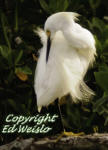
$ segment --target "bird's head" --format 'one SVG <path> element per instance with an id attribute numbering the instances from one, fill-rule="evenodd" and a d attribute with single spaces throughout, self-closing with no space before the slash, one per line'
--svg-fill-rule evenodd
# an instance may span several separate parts
<path id="1" fill-rule="evenodd" d="M 61 12 L 54 14 L 47 18 L 47 19 L 45 23 L 44 29 L 48 37 L 49 37 L 49 35 L 52 40 L 54 36 L 57 31 L 61 31 L 65 29 L 65 31 L 68 26 L 69 28 L 69 25 L 72 25 L 79 15 L 79 14 L 71 12 Z"/>

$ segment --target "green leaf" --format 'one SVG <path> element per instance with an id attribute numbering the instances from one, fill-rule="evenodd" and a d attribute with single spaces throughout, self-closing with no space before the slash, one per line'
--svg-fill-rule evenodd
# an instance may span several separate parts
<path id="1" fill-rule="evenodd" d="M 101 42 L 99 41 L 96 35 L 93 37 L 95 38 L 97 51 L 100 55 L 101 54 L 103 49 L 102 46 Z"/>
<path id="2" fill-rule="evenodd" d="M 39 2 L 42 8 L 48 13 L 50 13 L 49 7 L 48 6 L 46 2 L 44 1 L 46 0 L 39 0 Z"/>
<path id="3" fill-rule="evenodd" d="M 94 113 L 93 112 L 89 118 L 86 123 L 86 127 L 89 127 L 94 119 L 96 114 Z"/>
<path id="4" fill-rule="evenodd" d="M 14 71 L 12 70 L 11 69 L 7 78 L 8 82 L 12 82 L 14 75 Z"/>
<path id="5" fill-rule="evenodd" d="M 108 55 L 108 39 L 106 39 L 103 45 L 103 51 L 107 53 Z"/>
<path id="6" fill-rule="evenodd" d="M 30 115 L 30 113 L 25 104 L 21 104 L 21 109 L 22 109 L 24 114 L 26 115 Z"/>
<path id="7" fill-rule="evenodd" d="M 68 0 L 64 0 L 64 11 L 67 10 L 67 9 L 69 5 L 69 1 Z"/>
<path id="8" fill-rule="evenodd" d="M 57 9 L 59 5 L 59 1 L 61 0 L 53 0 L 49 1 L 49 7 L 51 12 L 53 13 L 57 12 Z"/>
<path id="9" fill-rule="evenodd" d="M 93 112 L 97 112 L 101 110 L 99 108 L 107 101 L 108 95 L 105 97 L 103 97 L 99 99 L 94 103 L 93 108 Z M 99 109 L 99 110 L 98 111 L 98 109 Z"/>
<path id="10" fill-rule="evenodd" d="M 97 28 L 98 30 L 99 28 L 99 31 L 103 32 L 103 29 L 105 28 L 103 28 L 105 25 L 103 21 L 96 17 L 93 17 L 92 22 L 92 26 Z"/>
<path id="11" fill-rule="evenodd" d="M 104 26 L 103 30 L 104 28 L 103 32 L 103 36 L 106 41 L 108 38 L 108 25 L 107 25 L 105 26 Z"/>
<path id="12" fill-rule="evenodd" d="M 1 13 L 1 17 L 0 15 L 1 19 L 2 28 L 4 36 L 4 37 L 9 49 L 10 52 L 11 50 L 11 44 L 8 37 L 7 32 L 6 28 L 7 30 L 6 26 L 8 25 L 9 27 L 8 22 L 8 21 L 5 15 L 3 14 L 5 13 Z"/>
<path id="13" fill-rule="evenodd" d="M 18 32 L 18 1 L 16 1 L 15 12 L 15 32 Z"/>
<path id="14" fill-rule="evenodd" d="M 58 11 L 65 11 L 67 8 L 69 4 L 68 0 L 59 0 Z M 62 4 L 62 5 L 61 6 L 61 4 Z"/>
<path id="15" fill-rule="evenodd" d="M 90 5 L 93 9 L 97 9 L 95 8 L 99 7 L 101 1 L 99 0 L 89 0 Z"/>
<path id="16" fill-rule="evenodd" d="M 104 126 L 108 125 L 108 117 L 106 117 L 105 121 Z"/>
<path id="17" fill-rule="evenodd" d="M 23 55 L 23 50 L 20 50 L 18 55 L 16 59 L 15 60 L 15 64 L 17 64 L 19 62 Z"/>
<path id="18" fill-rule="evenodd" d="M 21 3 L 25 2 L 23 1 L 25 0 L 20 0 Z"/>
<path id="19" fill-rule="evenodd" d="M 65 11 L 69 5 L 69 1 L 67 0 L 50 0 L 52 1 L 49 0 L 48 3 L 48 5 L 45 0 L 41 0 L 39 1 L 41 6 L 46 12 L 50 14 L 53 13 L 60 12 L 61 11 Z"/>
<path id="20" fill-rule="evenodd" d="M 99 71 L 108 72 L 108 66 L 107 65 L 103 63 L 104 64 L 99 64 L 99 68 L 98 66 L 99 70 Z"/>
<path id="21" fill-rule="evenodd" d="M 29 75 L 33 74 L 32 73 L 32 70 L 27 66 L 23 66 L 25 67 L 19 67 L 15 68 L 15 73 L 17 74 L 19 72 Z"/>
<path id="22" fill-rule="evenodd" d="M 94 73 L 97 84 L 104 90 L 108 93 L 108 71 L 104 72 L 102 71 L 98 71 L 100 72 L 96 72 Z"/>
<path id="23" fill-rule="evenodd" d="M 104 110 L 104 113 L 108 114 L 108 108 L 104 107 L 105 106 L 102 106 L 102 110 Z"/>
<path id="24" fill-rule="evenodd" d="M 17 113 L 18 109 L 17 105 L 13 99 L 8 99 L 8 102 L 13 108 Z"/>
<path id="25" fill-rule="evenodd" d="M 0 48 L 0 52 L 3 58 L 5 58 L 8 62 L 11 67 L 12 63 L 12 54 L 8 47 L 4 45 L 1 45 Z"/>
<path id="26" fill-rule="evenodd" d="M 9 50 L 7 46 L 3 45 L 1 46 L 0 47 L 0 52 L 3 57 L 8 60 Z"/>
<path id="27" fill-rule="evenodd" d="M 28 110 L 30 110 L 32 102 L 32 98 L 28 99 Z"/>

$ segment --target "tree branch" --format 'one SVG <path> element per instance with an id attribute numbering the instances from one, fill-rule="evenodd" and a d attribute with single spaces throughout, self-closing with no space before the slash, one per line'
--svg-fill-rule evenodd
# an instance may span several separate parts
<path id="1" fill-rule="evenodd" d="M 8 144 L 1 146 L 0 145 L 0 150 L 57 150 L 74 150 L 72 149 L 79 150 L 108 150 L 108 134 L 100 134 L 96 133 L 92 135 L 77 136 L 79 137 L 74 136 L 64 137 L 63 137 L 57 142 L 55 142 L 58 136 L 51 137 L 45 138 L 39 138 L 35 139 L 31 138 L 28 139 L 18 138 L 12 142 Z"/>

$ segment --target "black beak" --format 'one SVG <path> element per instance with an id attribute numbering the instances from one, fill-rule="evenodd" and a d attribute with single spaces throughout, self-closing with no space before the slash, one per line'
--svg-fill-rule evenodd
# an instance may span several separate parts
<path id="1" fill-rule="evenodd" d="M 50 35 L 47 40 L 47 45 L 46 58 L 46 64 L 48 62 L 49 52 L 50 52 L 51 42 Z"/>

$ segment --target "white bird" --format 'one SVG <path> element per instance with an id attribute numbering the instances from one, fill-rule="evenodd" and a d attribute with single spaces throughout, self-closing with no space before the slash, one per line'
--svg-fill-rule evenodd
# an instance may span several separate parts
<path id="1" fill-rule="evenodd" d="M 74 21 L 76 21 L 79 14 L 71 12 L 60 12 L 55 14 L 54 14 L 49 17 L 48 18 L 45 23 L 44 30 L 40 29 L 36 31 L 40 37 L 43 45 L 40 52 L 40 57 L 39 57 L 36 69 L 34 83 L 34 87 L 37 97 L 37 105 L 39 109 L 43 106 L 47 106 L 51 103 L 56 99 L 58 98 L 59 100 L 64 96 L 68 94 L 70 94 L 72 98 L 73 102 L 83 101 L 87 100 L 88 101 L 93 94 L 94 96 L 94 92 L 86 85 L 84 81 L 84 77 L 89 67 L 92 66 L 95 59 L 96 51 L 94 38 L 91 32 L 81 26 L 77 23 Z"/>

